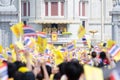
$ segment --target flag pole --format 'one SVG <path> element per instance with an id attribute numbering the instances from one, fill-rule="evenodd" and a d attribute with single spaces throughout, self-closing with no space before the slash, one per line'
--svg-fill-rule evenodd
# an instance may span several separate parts
<path id="1" fill-rule="evenodd" d="M 101 41 L 104 41 L 105 40 L 105 36 L 104 38 L 105 35 L 105 31 L 104 22 L 104 0 L 101 0 Z"/>
<path id="2" fill-rule="evenodd" d="M 21 0 L 18 0 L 18 9 L 19 7 L 18 12 L 18 22 L 21 22 Z"/>
<path id="3" fill-rule="evenodd" d="M 18 12 L 18 23 L 22 22 L 21 21 L 21 0 L 18 0 L 18 9 L 19 7 Z M 19 41 L 22 41 L 22 35 L 20 33 Z"/>

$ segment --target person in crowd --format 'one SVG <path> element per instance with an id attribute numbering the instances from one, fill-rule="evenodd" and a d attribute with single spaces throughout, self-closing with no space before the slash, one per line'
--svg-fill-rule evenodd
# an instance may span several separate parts
<path id="1" fill-rule="evenodd" d="M 100 61 L 100 62 L 98 66 L 101 67 L 108 66 L 110 64 L 110 60 L 108 56 L 107 57 L 106 52 L 102 51 L 101 53 L 100 51 L 100 57 L 99 55 Z"/>
<path id="2" fill-rule="evenodd" d="M 83 76 L 84 71 L 83 67 L 80 63 L 79 65 L 79 62 L 75 60 L 74 62 L 74 60 L 66 63 L 65 72 L 65 76 L 64 74 L 61 78 L 61 80 L 77 80 L 81 79 L 82 74 Z"/>
<path id="3" fill-rule="evenodd" d="M 90 61 L 91 65 L 97 67 L 99 65 L 99 61 L 97 57 L 97 54 L 94 50 L 91 54 L 91 60 Z"/>

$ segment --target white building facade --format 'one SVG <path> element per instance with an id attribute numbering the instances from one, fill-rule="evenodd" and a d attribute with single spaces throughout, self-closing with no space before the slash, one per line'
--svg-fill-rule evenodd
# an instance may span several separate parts
<path id="1" fill-rule="evenodd" d="M 111 39 L 112 37 L 111 22 L 111 18 L 109 15 L 109 11 L 111 11 L 113 6 L 113 1 L 111 0 L 103 0 L 103 5 L 101 0 L 22 0 L 22 20 L 24 20 L 28 21 L 29 25 L 32 25 L 36 30 L 41 31 L 42 31 L 44 26 L 53 27 L 55 23 L 56 25 L 57 23 L 57 28 L 62 25 L 63 26 L 67 28 L 67 32 L 71 32 L 73 34 L 68 36 L 70 37 L 60 39 L 58 35 L 58 41 L 56 42 L 68 42 L 72 40 L 73 39 L 77 39 L 77 32 L 79 28 L 80 23 L 81 24 L 86 27 L 87 34 L 91 36 L 90 32 L 88 31 L 92 30 L 96 30 L 98 31 L 94 36 L 95 39 L 99 41 L 104 40 Z M 102 8 L 101 6 L 103 6 L 103 10 Z M 64 39 L 66 40 L 63 40 Z"/>
<path id="2" fill-rule="evenodd" d="M 103 0 L 103 3 L 102 0 L 21 0 L 21 9 L 22 13 L 21 13 L 23 22 L 24 21 L 27 21 L 28 24 L 34 27 L 34 29 L 38 31 L 42 31 L 47 28 L 56 28 L 57 30 L 55 31 L 57 31 L 61 28 L 66 31 L 73 33 L 70 35 L 58 35 L 58 41 L 55 42 L 55 44 L 60 44 L 64 43 L 69 42 L 72 40 L 78 40 L 79 43 L 79 41 L 77 35 L 78 30 L 81 23 L 85 28 L 86 30 L 86 34 L 92 36 L 92 34 L 88 31 L 95 30 L 98 32 L 96 34 L 95 32 L 94 38 L 98 41 L 100 41 L 110 39 L 112 38 L 112 33 L 111 20 L 111 16 L 109 16 L 109 11 L 112 11 L 113 3 L 113 1 L 111 0 Z M 14 3 L 17 8 L 18 8 L 18 0 L 15 0 Z M 49 42 L 51 42 L 50 33 L 48 37 Z M 52 33 L 52 30 L 50 29 L 48 30 L 51 30 Z M 64 28 L 65 26 L 65 30 Z M 102 6 L 104 7 L 101 7 Z"/>

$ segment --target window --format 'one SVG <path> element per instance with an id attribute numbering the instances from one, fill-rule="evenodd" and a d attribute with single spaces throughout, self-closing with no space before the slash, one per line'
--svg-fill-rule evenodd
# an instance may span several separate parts
<path id="1" fill-rule="evenodd" d="M 27 7 L 26 6 L 26 2 L 24 2 L 23 5 L 23 16 L 26 16 L 26 11 Z"/>
<path id="2" fill-rule="evenodd" d="M 23 1 L 22 4 L 21 8 L 22 6 L 21 10 L 22 8 L 22 16 L 30 16 L 30 2 Z"/>
<path id="3" fill-rule="evenodd" d="M 85 2 L 82 2 L 82 16 L 85 16 Z"/>
<path id="4" fill-rule="evenodd" d="M 64 9 L 65 11 L 64 7 L 65 3 L 64 5 L 65 2 L 62 0 L 57 0 L 59 1 L 54 0 L 56 1 L 52 0 L 50 1 L 45 1 L 45 16 L 60 16 L 64 16 Z M 48 15 L 48 14 L 49 14 L 50 15 Z"/>
<path id="5" fill-rule="evenodd" d="M 85 2 L 83 2 L 79 1 L 79 16 L 85 16 L 85 9 L 86 11 L 85 6 Z"/>
<path id="6" fill-rule="evenodd" d="M 51 2 L 51 16 L 58 16 L 58 2 Z"/>

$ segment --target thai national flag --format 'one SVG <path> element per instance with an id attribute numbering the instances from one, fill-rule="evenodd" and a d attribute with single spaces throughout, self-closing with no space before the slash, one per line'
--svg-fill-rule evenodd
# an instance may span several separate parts
<path id="1" fill-rule="evenodd" d="M 112 47 L 109 51 L 109 53 L 112 54 L 110 55 L 114 57 L 117 53 L 118 55 L 120 51 L 120 49 L 118 45 L 116 45 L 112 46 Z"/>
<path id="2" fill-rule="evenodd" d="M 37 36 L 39 36 L 43 38 L 47 38 L 47 36 L 45 32 L 37 32 Z"/>
<path id="3" fill-rule="evenodd" d="M 87 44 L 87 40 L 86 37 L 84 37 L 83 36 L 82 41 L 85 46 Z"/>
<path id="4" fill-rule="evenodd" d="M 7 64 L 5 63 L 1 63 L 0 68 L 0 80 L 8 80 L 8 71 Z"/>
<path id="5" fill-rule="evenodd" d="M 29 37 L 26 37 L 24 41 L 24 45 L 30 48 L 31 48 L 35 45 L 34 44 Z"/>
<path id="6" fill-rule="evenodd" d="M 36 36 L 36 34 L 35 30 L 31 27 L 23 27 L 24 32 L 24 36 Z"/>
<path id="7" fill-rule="evenodd" d="M 67 50 L 70 51 L 74 50 L 74 45 L 75 44 L 71 43 L 67 45 Z"/>
<path id="8" fill-rule="evenodd" d="M 63 48 L 59 50 L 62 52 L 65 52 L 66 50 L 67 49 Z"/>

